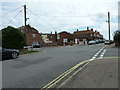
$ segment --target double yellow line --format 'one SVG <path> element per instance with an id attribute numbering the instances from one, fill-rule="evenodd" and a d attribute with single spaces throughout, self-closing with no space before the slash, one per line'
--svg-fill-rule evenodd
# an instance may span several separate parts
<path id="1" fill-rule="evenodd" d="M 79 63 L 74 66 L 65 72 L 63 73 L 55 79 L 42 88 L 41 90 L 45 89 L 46 90 L 50 88 L 56 84 L 66 76 L 71 73 L 71 72 L 77 68 L 81 65 L 85 63 L 90 61 L 91 60 L 86 60 L 84 61 Z"/>
<path id="2" fill-rule="evenodd" d="M 46 85 L 41 89 L 39 90 L 44 90 L 45 89 L 46 90 L 50 88 L 56 84 L 65 77 L 73 71 L 79 67 L 79 66 L 88 62 L 90 62 L 90 58 L 89 60 L 86 60 L 79 63 L 74 66 L 65 72 L 63 73 L 52 81 Z M 120 58 L 120 57 L 105 57 L 101 59 L 112 58 Z M 100 58 L 97 58 L 93 60 L 98 60 Z M 72 77 L 75 75 L 71 76 Z"/>

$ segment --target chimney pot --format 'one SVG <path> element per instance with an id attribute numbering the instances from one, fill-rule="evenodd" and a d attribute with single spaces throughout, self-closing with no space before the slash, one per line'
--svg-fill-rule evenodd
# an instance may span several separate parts
<path id="1" fill-rule="evenodd" d="M 87 27 L 87 30 L 89 30 L 89 27 Z"/>
<path id="2" fill-rule="evenodd" d="M 91 31 L 93 31 L 93 28 L 91 28 Z"/>

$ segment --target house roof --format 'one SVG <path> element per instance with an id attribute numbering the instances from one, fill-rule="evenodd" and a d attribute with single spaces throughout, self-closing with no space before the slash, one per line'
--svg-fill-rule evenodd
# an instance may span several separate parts
<path id="1" fill-rule="evenodd" d="M 27 32 L 32 30 L 34 32 L 38 32 L 38 30 L 37 30 L 33 27 L 29 26 L 31 25 L 28 25 L 24 26 L 17 28 L 24 32 Z"/>
<path id="2" fill-rule="evenodd" d="M 75 31 L 74 34 L 93 34 L 102 35 L 100 33 L 95 30 L 96 31 L 90 30 L 83 30 L 81 31 Z"/>

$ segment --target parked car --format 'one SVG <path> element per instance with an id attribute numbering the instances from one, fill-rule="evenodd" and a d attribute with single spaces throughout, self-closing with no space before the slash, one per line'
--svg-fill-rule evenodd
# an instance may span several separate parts
<path id="1" fill-rule="evenodd" d="M 0 48 L 0 52 L 2 56 L 2 60 L 9 59 L 14 59 L 18 58 L 19 54 L 19 50 L 14 49 L 10 49 Z"/>
<path id="2" fill-rule="evenodd" d="M 33 42 L 32 44 L 33 48 L 40 48 L 40 44 L 37 42 Z"/>
<path id="3" fill-rule="evenodd" d="M 111 40 L 107 40 L 103 43 L 106 45 L 108 45 L 112 44 L 112 41 Z"/>
<path id="4" fill-rule="evenodd" d="M 113 40 L 109 40 L 111 41 L 111 45 L 112 44 L 115 42 Z"/>
<path id="5" fill-rule="evenodd" d="M 106 41 L 104 40 L 99 40 L 99 43 L 104 43 Z"/>
<path id="6" fill-rule="evenodd" d="M 94 40 L 96 45 L 97 44 L 99 43 L 99 40 Z"/>
<path id="7" fill-rule="evenodd" d="M 93 41 L 90 41 L 89 40 L 88 45 L 91 45 L 95 44 L 95 41 L 91 40 Z"/>

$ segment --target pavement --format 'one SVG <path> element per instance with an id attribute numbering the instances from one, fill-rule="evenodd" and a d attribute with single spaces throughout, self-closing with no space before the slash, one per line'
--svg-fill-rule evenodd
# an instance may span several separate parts
<path id="1" fill-rule="evenodd" d="M 57 87 L 60 88 L 116 88 L 120 87 L 118 85 L 118 61 L 120 58 L 120 57 L 114 56 L 110 56 L 108 57 L 104 57 L 101 59 L 98 58 L 98 59 L 91 61 L 84 66 L 84 68 L 83 68 L 78 72 L 73 74 L 68 78 L 61 84 Z M 113 47 L 109 46 L 111 47 L 106 47 L 109 48 L 111 49 Z"/>

